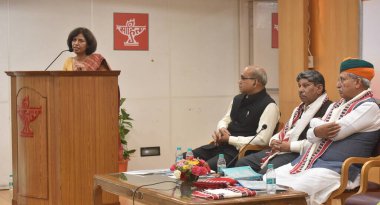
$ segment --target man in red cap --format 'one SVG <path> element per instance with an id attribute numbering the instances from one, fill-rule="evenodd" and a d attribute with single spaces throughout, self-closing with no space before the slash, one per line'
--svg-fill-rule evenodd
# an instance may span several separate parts
<path id="1" fill-rule="evenodd" d="M 307 192 L 309 196 L 308 201 L 309 204 L 322 204 L 327 200 L 330 194 L 340 186 L 340 176 L 341 166 L 345 159 L 352 157 L 370 157 L 379 139 L 380 119 L 380 109 L 373 96 L 370 86 L 370 82 L 374 75 L 373 64 L 363 60 L 350 58 L 343 61 L 340 67 L 340 75 L 337 84 L 337 88 L 342 99 L 335 103 L 331 104 L 322 119 L 313 118 L 310 123 L 310 128 L 307 133 L 307 138 L 311 145 L 304 149 L 306 153 L 302 153 L 299 157 L 292 162 L 276 169 L 277 179 L 277 184 L 288 186 L 296 190 Z M 349 186 L 353 187 L 358 186 L 358 176 L 360 169 L 352 166 L 350 170 L 350 181 Z"/>

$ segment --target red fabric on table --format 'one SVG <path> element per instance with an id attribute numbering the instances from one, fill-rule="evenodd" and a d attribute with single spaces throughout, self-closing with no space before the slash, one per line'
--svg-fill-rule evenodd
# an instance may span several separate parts
<path id="1" fill-rule="evenodd" d="M 234 186 L 237 182 L 235 179 L 224 177 L 216 177 L 218 178 L 214 178 L 199 180 L 197 181 L 192 184 L 198 188 L 206 189 L 210 189 L 225 188 L 230 186 Z"/>

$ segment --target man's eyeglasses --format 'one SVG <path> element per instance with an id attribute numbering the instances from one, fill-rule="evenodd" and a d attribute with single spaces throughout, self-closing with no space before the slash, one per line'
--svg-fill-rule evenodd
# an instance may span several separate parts
<path id="1" fill-rule="evenodd" d="M 241 76 L 240 79 L 243 80 L 249 80 L 247 79 L 255 80 L 256 78 L 251 77 L 247 77 Z"/>

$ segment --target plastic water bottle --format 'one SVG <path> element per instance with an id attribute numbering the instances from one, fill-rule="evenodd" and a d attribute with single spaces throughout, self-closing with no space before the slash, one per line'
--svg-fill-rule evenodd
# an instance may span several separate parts
<path id="1" fill-rule="evenodd" d="M 224 156 L 224 154 L 219 154 L 217 164 L 217 173 L 221 175 L 222 176 L 224 175 L 222 169 L 226 168 L 226 162 Z"/>
<path id="2" fill-rule="evenodd" d="M 175 162 L 177 162 L 183 159 L 182 151 L 180 146 L 179 145 L 176 149 L 176 154 L 175 152 L 176 158 Z"/>
<path id="3" fill-rule="evenodd" d="M 191 148 L 188 148 L 186 154 L 186 159 L 192 159 L 194 156 Z"/>
<path id="4" fill-rule="evenodd" d="M 10 195 L 13 197 L 13 176 L 11 173 L 9 176 L 9 183 L 8 183 Z"/>
<path id="5" fill-rule="evenodd" d="M 266 186 L 267 194 L 275 194 L 276 192 L 276 176 L 275 171 L 273 167 L 273 164 L 268 164 L 268 167 L 266 173 Z"/>

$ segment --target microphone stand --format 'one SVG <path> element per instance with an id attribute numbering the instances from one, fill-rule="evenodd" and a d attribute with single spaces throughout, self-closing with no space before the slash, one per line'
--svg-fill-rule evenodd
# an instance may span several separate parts
<path id="1" fill-rule="evenodd" d="M 267 127 L 266 123 L 265 125 L 264 123 L 258 133 L 256 133 L 248 143 L 243 146 L 243 148 L 241 148 L 236 156 L 228 163 L 226 167 L 228 168 L 231 164 L 239 155 L 242 150 L 251 143 L 256 136 L 260 133 L 261 133 L 261 131 L 266 129 Z"/>
<path id="2" fill-rule="evenodd" d="M 59 58 L 61 54 L 67 51 L 68 51 L 72 52 L 69 50 L 65 50 L 61 51 L 57 57 L 48 65 L 44 71 L 46 71 L 58 58 L 58 56 Z"/>

